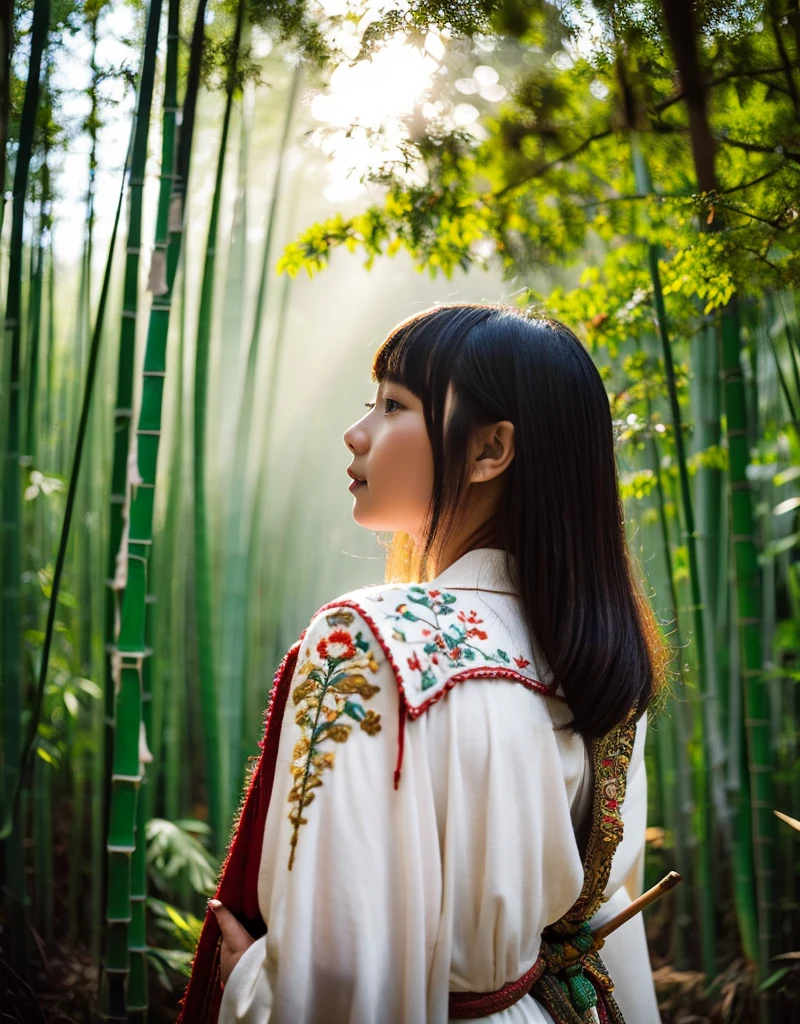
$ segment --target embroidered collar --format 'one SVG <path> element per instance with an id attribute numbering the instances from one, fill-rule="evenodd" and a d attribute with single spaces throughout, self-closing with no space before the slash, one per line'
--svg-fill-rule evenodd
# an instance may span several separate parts
<path id="1" fill-rule="evenodd" d="M 467 552 L 440 573 L 437 577 L 424 586 L 452 590 L 473 589 L 508 593 L 516 596 L 518 591 L 506 569 L 506 558 L 510 559 L 512 571 L 515 565 L 514 556 L 509 555 L 504 549 L 486 547 L 473 549 Z"/>

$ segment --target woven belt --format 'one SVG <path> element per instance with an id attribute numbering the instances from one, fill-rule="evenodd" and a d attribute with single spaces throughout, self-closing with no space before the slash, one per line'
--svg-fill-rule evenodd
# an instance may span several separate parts
<path id="1" fill-rule="evenodd" d="M 601 1020 L 614 1024 L 624 1024 L 624 1019 L 612 995 L 614 987 L 598 951 L 604 942 L 593 937 L 588 922 L 584 922 L 572 935 L 560 937 L 547 928 L 544 934 L 537 959 L 531 968 L 518 980 L 508 983 L 493 993 L 449 993 L 449 1015 L 451 1019 L 479 1019 L 509 1009 L 531 991 L 559 1024 L 581 1024 L 592 1017 L 587 1016 L 595 1006 Z"/>
<path id="2" fill-rule="evenodd" d="M 511 1007 L 523 998 L 544 973 L 547 965 L 541 953 L 531 968 L 518 980 L 507 983 L 496 991 L 487 993 L 459 992 L 449 994 L 449 1018 L 455 1020 L 487 1017 Z"/>

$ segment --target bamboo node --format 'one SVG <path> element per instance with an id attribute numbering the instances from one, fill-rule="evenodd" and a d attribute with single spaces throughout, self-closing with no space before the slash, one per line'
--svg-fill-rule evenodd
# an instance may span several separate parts
<path id="1" fill-rule="evenodd" d="M 181 193 L 172 195 L 170 200 L 168 216 L 168 229 L 170 233 L 177 233 L 183 231 L 183 198 Z"/>
<path id="2" fill-rule="evenodd" d="M 167 281 L 167 264 L 165 252 L 160 248 L 156 248 L 152 256 L 148 281 L 147 288 L 155 296 L 159 296 L 169 293 L 169 288 Z"/>

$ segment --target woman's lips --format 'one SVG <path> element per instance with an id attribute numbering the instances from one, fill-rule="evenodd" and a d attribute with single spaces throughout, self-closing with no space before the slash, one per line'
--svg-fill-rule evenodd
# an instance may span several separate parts
<path id="1" fill-rule="evenodd" d="M 349 491 L 353 492 L 361 487 L 366 485 L 366 481 L 363 480 L 353 479 L 348 487 Z"/>

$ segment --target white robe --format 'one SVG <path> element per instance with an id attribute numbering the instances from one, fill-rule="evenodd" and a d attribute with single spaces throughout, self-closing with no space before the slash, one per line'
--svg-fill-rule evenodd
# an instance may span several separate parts
<path id="1" fill-rule="evenodd" d="M 327 646 L 332 630 L 329 605 L 314 617 L 302 644 L 283 719 L 272 799 L 267 817 L 258 885 L 259 908 L 269 931 L 242 955 L 224 989 L 219 1024 L 446 1024 L 449 992 L 492 992 L 526 974 L 537 958 L 542 930 L 570 909 L 582 889 L 583 871 L 574 831 L 591 811 L 592 771 L 582 738 L 555 729 L 571 717 L 564 703 L 501 675 L 467 679 L 448 689 L 454 670 L 433 656 L 439 676 L 424 693 L 414 690 L 419 647 L 395 637 L 388 655 L 376 641 L 369 622 L 352 605 L 386 613 L 377 624 L 384 636 L 406 623 L 395 611 L 398 589 L 385 586 L 345 594 L 347 633 L 362 640 L 361 649 Z M 476 646 L 504 656 L 513 668 L 546 682 L 547 669 L 532 647 L 504 565 L 505 552 L 487 548 L 470 551 L 424 587 L 448 594 L 474 617 L 462 621 L 477 635 Z M 644 717 L 638 727 L 622 810 L 624 836 L 614 856 L 604 905 L 592 921 L 594 927 L 615 914 L 639 893 L 642 880 L 646 800 Z M 659 1021 L 641 914 L 610 936 L 601 954 L 615 985 L 615 996 L 629 1024 L 655 1024 Z M 333 756 L 309 768 L 302 746 L 303 684 L 320 654 L 356 654 L 343 664 L 361 688 L 343 713 L 345 697 L 325 697 L 332 720 L 344 730 L 318 748 Z M 485 1019 L 493 1024 L 551 1024 L 550 1014 L 528 995 L 508 1009 Z M 401 671 L 411 716 L 406 720 L 401 774 L 395 789 L 401 703 L 395 668 Z M 310 775 L 318 776 L 303 805 L 300 825 L 290 820 L 298 805 L 290 801 Z"/>

